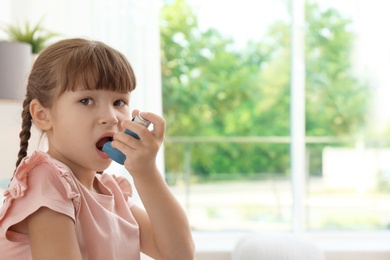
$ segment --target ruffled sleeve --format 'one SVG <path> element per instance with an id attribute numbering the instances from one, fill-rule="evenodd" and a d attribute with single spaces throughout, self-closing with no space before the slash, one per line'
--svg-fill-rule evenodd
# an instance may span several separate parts
<path id="1" fill-rule="evenodd" d="M 70 170 L 59 162 L 53 159 L 44 152 L 36 151 L 31 156 L 24 159 L 19 166 L 13 179 L 8 188 L 4 193 L 5 200 L 3 206 L 0 211 L 0 221 L 3 231 L 7 232 L 9 227 L 21 221 L 41 207 L 46 207 L 69 216 L 74 220 L 79 208 L 80 200 L 80 193 L 71 176 Z"/>
<path id="2" fill-rule="evenodd" d="M 133 189 L 131 184 L 128 179 L 122 176 L 118 176 L 111 174 L 104 173 L 100 178 L 102 182 L 111 192 L 115 196 L 117 188 L 122 195 L 123 195 L 124 199 L 128 205 L 130 207 L 131 207 L 136 204 L 135 203 L 132 197 L 133 195 Z"/>
<path id="3" fill-rule="evenodd" d="M 122 191 L 124 197 L 126 201 L 127 200 L 132 197 L 132 193 L 133 193 L 131 184 L 130 183 L 126 178 L 121 176 L 117 176 L 113 175 L 113 177 Z"/>

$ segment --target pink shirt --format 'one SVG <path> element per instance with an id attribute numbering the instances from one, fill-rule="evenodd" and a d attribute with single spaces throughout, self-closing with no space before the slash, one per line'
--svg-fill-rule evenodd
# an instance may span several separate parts
<path id="1" fill-rule="evenodd" d="M 67 166 L 52 158 L 46 153 L 37 151 L 23 160 L 10 186 L 4 193 L 5 201 L 3 206 L 0 210 L 0 260 L 16 259 L 21 260 L 32 259 L 28 235 L 12 232 L 9 227 L 19 222 L 43 206 L 66 215 L 74 220 L 77 237 L 82 256 L 84 260 L 113 259 L 117 260 L 126 259 L 140 259 L 139 231 L 138 225 L 129 209 L 134 205 L 131 199 L 132 193 L 132 188 L 129 182 L 123 177 L 118 177 L 108 174 L 96 175 L 99 187 L 103 194 L 91 192 L 82 186 Z"/>

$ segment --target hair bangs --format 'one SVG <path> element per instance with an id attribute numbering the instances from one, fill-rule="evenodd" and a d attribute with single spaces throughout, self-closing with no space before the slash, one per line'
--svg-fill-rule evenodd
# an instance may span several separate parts
<path id="1" fill-rule="evenodd" d="M 136 86 L 136 79 L 130 64 L 124 56 L 124 55 L 104 44 L 97 45 L 90 45 L 69 54 L 58 71 L 60 75 L 58 75 L 59 83 L 61 87 L 60 93 L 67 91 L 74 91 L 82 89 L 89 90 L 107 90 L 119 92 L 130 92 L 134 90 Z"/>

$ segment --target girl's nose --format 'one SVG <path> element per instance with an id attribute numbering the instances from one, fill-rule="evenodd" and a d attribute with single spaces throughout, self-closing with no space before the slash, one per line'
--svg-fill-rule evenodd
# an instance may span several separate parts
<path id="1" fill-rule="evenodd" d="M 119 121 L 118 117 L 113 109 L 109 108 L 105 108 L 107 109 L 102 109 L 99 116 L 99 122 L 100 124 L 113 125 L 117 124 Z"/>

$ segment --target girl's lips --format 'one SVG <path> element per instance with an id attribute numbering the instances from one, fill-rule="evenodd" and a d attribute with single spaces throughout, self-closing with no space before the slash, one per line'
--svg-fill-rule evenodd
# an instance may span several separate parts
<path id="1" fill-rule="evenodd" d="M 101 138 L 100 138 L 98 142 L 96 144 L 97 149 L 101 151 L 102 151 L 102 149 L 105 143 L 112 141 L 113 141 L 113 140 L 112 136 L 106 136 Z"/>
<path id="2" fill-rule="evenodd" d="M 110 131 L 111 132 L 107 132 L 102 135 L 101 136 L 98 140 L 95 145 L 97 150 L 97 153 L 100 158 L 106 160 L 111 158 L 102 150 L 102 149 L 105 143 L 112 141 L 113 141 L 114 132 Z"/>
<path id="3" fill-rule="evenodd" d="M 102 159 L 110 159 L 110 157 L 104 152 L 100 150 L 97 150 L 98 156 Z"/>
<path id="4" fill-rule="evenodd" d="M 111 132 L 106 132 L 100 136 L 100 137 L 96 143 L 95 145 L 98 150 L 102 151 L 102 149 L 105 143 L 112 141 L 113 141 L 114 132 L 110 131 Z"/>

